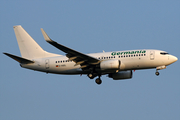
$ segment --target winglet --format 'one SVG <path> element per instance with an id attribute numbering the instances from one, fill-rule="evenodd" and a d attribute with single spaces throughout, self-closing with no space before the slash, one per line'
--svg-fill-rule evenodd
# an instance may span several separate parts
<path id="1" fill-rule="evenodd" d="M 47 42 L 51 42 L 52 40 L 50 38 L 43 29 L 42 27 L 41 30 L 44 38 Z"/>

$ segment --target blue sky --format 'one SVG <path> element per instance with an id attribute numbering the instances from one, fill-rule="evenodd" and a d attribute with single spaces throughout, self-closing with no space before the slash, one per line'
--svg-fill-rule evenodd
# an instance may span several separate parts
<path id="1" fill-rule="evenodd" d="M 48 74 L 25 69 L 20 67 L 18 63 L 3 54 L 0 54 L 1 61 L 0 74 L 0 120 L 48 120 L 52 119 L 57 120 L 61 119 L 66 120 L 77 120 L 84 119 L 88 120 L 97 119 L 110 120 L 108 119 L 139 120 L 180 120 L 180 81 L 179 76 L 180 72 L 179 68 L 180 64 L 179 61 L 167 67 L 167 69 L 160 71 L 160 76 L 155 76 L 155 69 L 134 71 L 133 78 L 129 80 L 115 81 L 105 76 L 102 77 L 103 82 L 100 86 L 86 76 L 74 75 L 73 76 Z M 7 52 L 20 56 L 20 53 L 13 29 L 13 25 L 21 25 L 37 42 L 46 51 L 64 55 L 64 53 L 45 42 L 40 29 L 43 28 L 53 40 L 83 53 L 92 53 L 106 51 L 126 50 L 135 49 L 157 49 L 164 50 L 180 58 L 180 40 L 180 1 L 171 0 L 171 1 L 164 0 L 152 1 L 101 1 L 59 1 L 49 1 L 45 0 L 37 1 L 32 0 L 31 2 L 23 1 L 14 1 L 0 0 L 0 37 L 1 41 L 0 48 L 0 53 Z"/>

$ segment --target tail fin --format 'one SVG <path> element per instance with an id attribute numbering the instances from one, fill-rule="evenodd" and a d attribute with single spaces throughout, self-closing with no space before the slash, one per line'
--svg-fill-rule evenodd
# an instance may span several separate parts
<path id="1" fill-rule="evenodd" d="M 21 56 L 24 58 L 31 59 L 38 58 L 47 57 L 58 56 L 55 54 L 49 53 L 43 50 L 30 35 L 23 29 L 21 25 L 16 26 L 12 27 L 14 28 L 14 30 L 17 40 L 21 54 Z"/>

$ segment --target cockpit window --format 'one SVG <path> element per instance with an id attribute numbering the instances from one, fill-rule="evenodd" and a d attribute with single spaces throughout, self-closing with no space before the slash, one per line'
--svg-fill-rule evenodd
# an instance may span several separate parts
<path id="1" fill-rule="evenodd" d="M 159 53 L 162 55 L 166 55 L 170 53 L 164 52 Z"/>

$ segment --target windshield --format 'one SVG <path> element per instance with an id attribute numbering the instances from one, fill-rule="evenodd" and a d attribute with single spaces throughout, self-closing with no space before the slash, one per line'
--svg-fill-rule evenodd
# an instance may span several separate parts
<path id="1" fill-rule="evenodd" d="M 159 53 L 162 55 L 166 55 L 170 53 L 164 52 Z"/>

